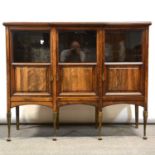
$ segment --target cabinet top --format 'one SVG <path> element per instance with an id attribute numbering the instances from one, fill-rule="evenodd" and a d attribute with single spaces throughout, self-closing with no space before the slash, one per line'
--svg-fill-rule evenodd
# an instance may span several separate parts
<path id="1" fill-rule="evenodd" d="M 4 22 L 3 25 L 6 26 L 31 26 L 29 27 L 34 26 L 100 26 L 109 27 L 113 26 L 112 27 L 118 26 L 122 27 L 120 26 L 129 26 L 133 27 L 138 26 L 148 26 L 152 24 L 153 23 L 146 21 L 148 22 Z"/>

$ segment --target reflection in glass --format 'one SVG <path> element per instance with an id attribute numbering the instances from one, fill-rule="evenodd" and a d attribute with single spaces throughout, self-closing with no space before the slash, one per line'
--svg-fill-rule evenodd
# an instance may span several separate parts
<path id="1" fill-rule="evenodd" d="M 12 32 L 13 40 L 13 61 L 16 62 L 39 62 L 37 63 L 46 62 L 50 62 L 50 46 L 49 44 L 50 36 L 48 31 L 14 31 Z"/>
<path id="2" fill-rule="evenodd" d="M 66 31 L 59 31 L 59 61 L 62 62 L 96 62 L 96 31 L 89 31 L 91 30 L 84 31 L 80 30 L 74 31 L 68 30 Z"/>
<path id="3" fill-rule="evenodd" d="M 105 61 L 108 62 L 137 62 L 142 61 L 141 55 L 142 53 L 142 31 L 140 30 L 107 30 L 105 34 Z"/>

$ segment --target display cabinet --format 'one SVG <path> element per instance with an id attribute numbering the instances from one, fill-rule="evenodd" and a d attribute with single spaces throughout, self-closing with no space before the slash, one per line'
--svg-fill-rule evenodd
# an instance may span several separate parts
<path id="1" fill-rule="evenodd" d="M 147 102 L 148 86 L 148 44 L 149 22 L 133 23 L 23 23 L 10 23 L 3 23 L 6 27 L 6 41 L 7 63 L 7 109 L 8 131 L 8 141 L 10 141 L 11 113 L 11 108 L 16 107 L 16 111 L 17 129 L 19 129 L 19 106 L 24 105 L 33 104 L 47 106 L 53 111 L 53 123 L 55 132 L 59 125 L 59 110 L 62 106 L 80 104 L 94 106 L 95 112 L 95 122 L 98 128 L 99 136 L 99 140 L 101 139 L 102 115 L 102 110 L 104 107 L 116 104 L 135 104 L 135 117 L 136 127 L 138 127 L 138 107 L 141 106 L 144 108 L 144 139 L 146 139 L 146 128 L 148 108 Z M 53 140 L 56 140 L 55 134 Z"/>

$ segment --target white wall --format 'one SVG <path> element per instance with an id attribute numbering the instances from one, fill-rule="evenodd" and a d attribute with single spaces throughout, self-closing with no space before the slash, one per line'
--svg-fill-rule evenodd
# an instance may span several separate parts
<path id="1" fill-rule="evenodd" d="M 5 122 L 6 120 L 6 68 L 5 41 L 5 30 L 1 23 L 11 21 L 19 22 L 24 21 L 39 22 L 48 21 L 46 22 L 58 21 L 62 22 L 73 21 L 84 21 L 84 22 L 88 21 L 101 22 L 108 21 L 112 22 L 117 21 L 123 22 L 124 21 L 152 21 L 153 24 L 150 28 L 150 43 L 149 66 L 149 122 L 155 122 L 155 107 L 154 103 L 155 99 L 155 71 L 154 67 L 155 63 L 155 48 L 154 44 L 155 38 L 155 26 L 154 7 L 153 0 L 112 0 L 76 0 L 78 1 L 70 0 L 24 0 L 26 1 L 18 0 L 1 0 L 0 3 L 0 123 Z M 62 108 L 60 117 L 61 121 L 66 122 L 90 122 L 94 121 L 94 110 L 92 107 L 79 105 L 77 106 L 67 106 Z M 106 107 L 104 110 L 104 121 L 109 122 L 130 122 L 134 121 L 134 106 L 124 105 L 118 105 L 116 106 Z M 48 122 L 52 121 L 52 114 L 51 110 L 45 107 L 35 106 L 23 106 L 21 109 L 21 122 Z M 13 121 L 15 118 L 15 113 L 12 109 L 12 115 Z M 142 107 L 140 110 L 140 119 L 142 119 Z"/>

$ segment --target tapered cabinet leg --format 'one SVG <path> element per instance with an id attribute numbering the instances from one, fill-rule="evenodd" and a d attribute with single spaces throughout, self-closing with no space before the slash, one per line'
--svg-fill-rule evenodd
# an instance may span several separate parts
<path id="1" fill-rule="evenodd" d="M 139 122 L 139 109 L 138 105 L 135 105 L 135 128 L 138 128 Z"/>
<path id="2" fill-rule="evenodd" d="M 59 129 L 59 111 L 58 109 L 56 120 L 56 128 Z"/>
<path id="3" fill-rule="evenodd" d="M 10 138 L 11 134 L 11 111 L 7 112 L 7 117 L 8 131 L 8 136 L 7 140 L 8 142 L 11 141 L 11 136 Z"/>
<path id="4" fill-rule="evenodd" d="M 102 137 L 101 133 L 102 129 L 102 121 L 103 115 L 102 111 L 99 111 L 98 118 L 99 123 L 98 130 L 98 140 L 102 140 Z"/>
<path id="5" fill-rule="evenodd" d="M 19 106 L 17 106 L 16 109 L 16 129 L 19 130 Z"/>
<path id="6" fill-rule="evenodd" d="M 95 107 L 95 127 L 98 128 L 98 122 L 99 124 L 98 118 L 99 120 L 99 114 L 98 107 Z"/>
<path id="7" fill-rule="evenodd" d="M 147 122 L 148 112 L 144 109 L 143 115 L 144 123 L 144 134 L 143 139 L 146 140 L 147 139 L 146 132 L 146 126 Z"/>
<path id="8" fill-rule="evenodd" d="M 56 139 L 57 133 L 56 135 L 57 129 L 57 117 L 58 113 L 57 112 L 53 112 L 53 122 L 54 132 L 54 136 L 53 141 L 54 141 L 58 140 Z"/>

